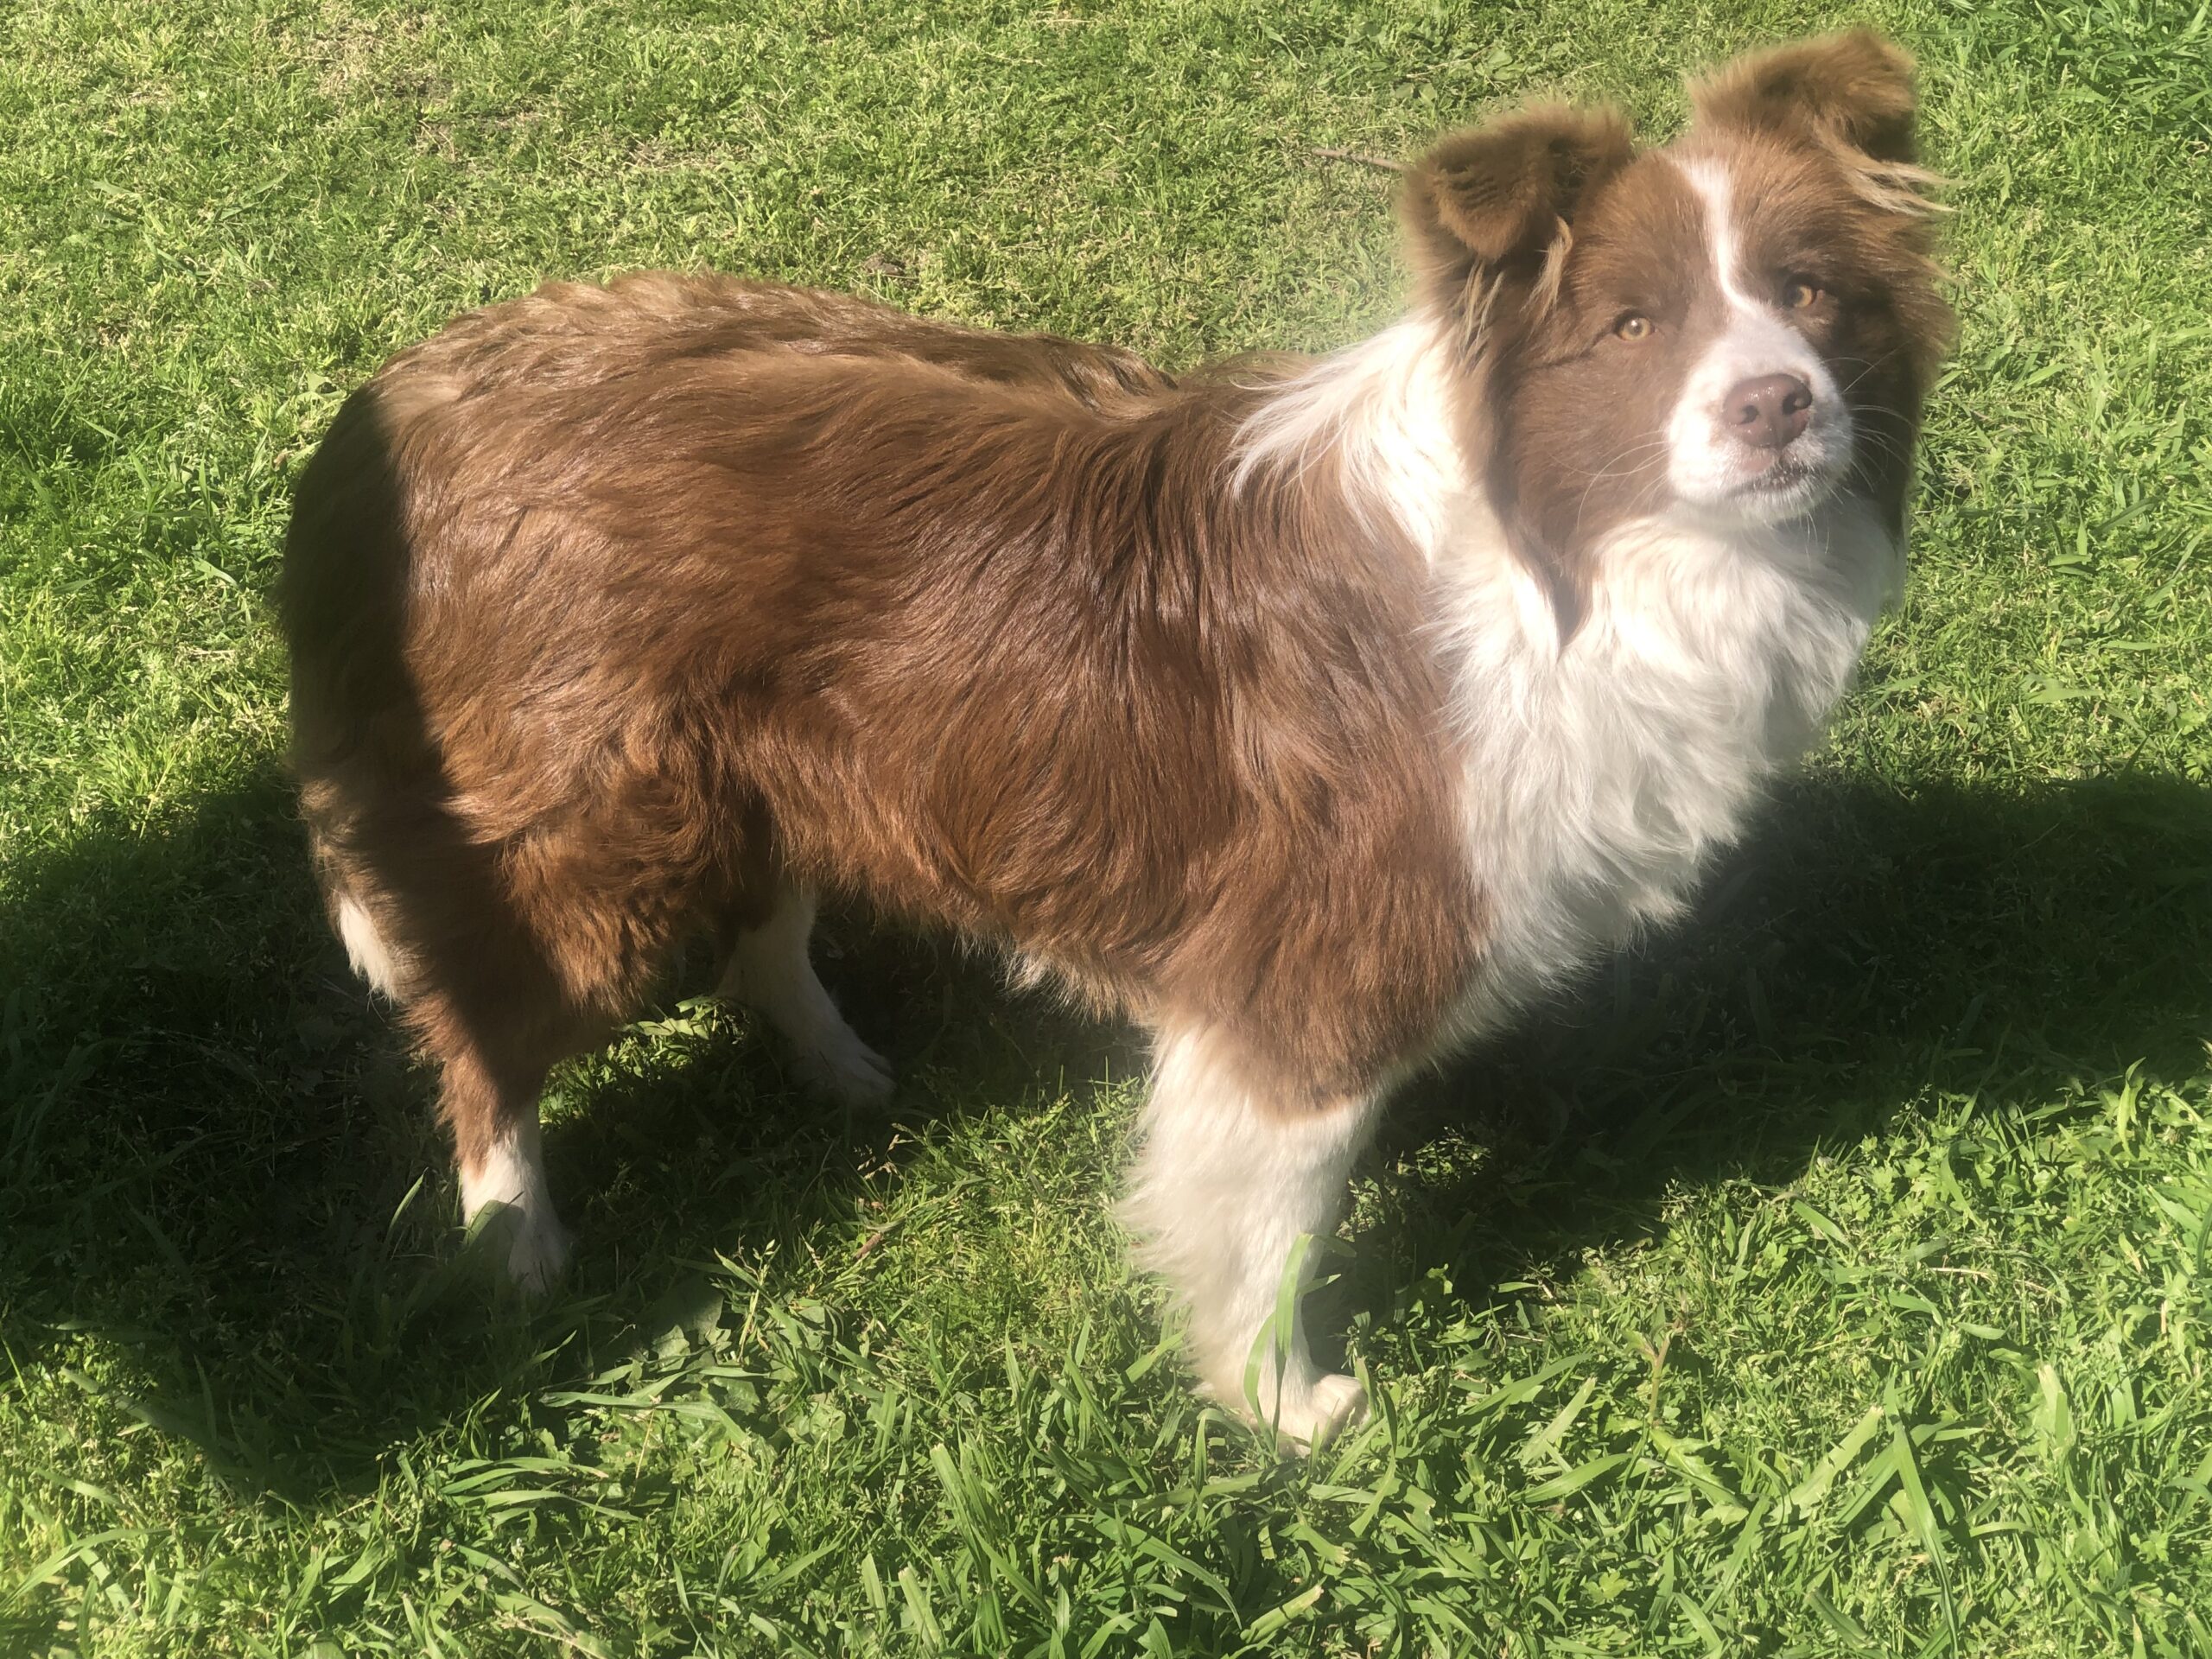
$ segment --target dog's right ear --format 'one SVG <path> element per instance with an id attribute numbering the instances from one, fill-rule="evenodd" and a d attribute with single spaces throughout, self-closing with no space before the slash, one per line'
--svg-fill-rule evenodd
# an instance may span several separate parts
<path id="1" fill-rule="evenodd" d="M 1500 275 L 1535 275 L 1550 248 L 1566 234 L 1581 205 L 1598 185 L 1629 164 L 1634 151 L 1626 120 L 1613 110 L 1533 109 L 1446 137 L 1406 171 L 1402 213 L 1425 286 L 1449 307 L 1465 303 Z"/>

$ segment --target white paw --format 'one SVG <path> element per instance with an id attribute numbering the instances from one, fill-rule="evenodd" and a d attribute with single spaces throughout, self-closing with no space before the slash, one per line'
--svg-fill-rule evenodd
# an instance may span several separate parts
<path id="1" fill-rule="evenodd" d="M 550 1210 L 526 1211 L 519 1232 L 511 1246 L 507 1263 L 509 1277 L 520 1290 L 534 1294 L 548 1292 L 565 1274 L 574 1253 L 573 1237 Z"/>
<path id="2" fill-rule="evenodd" d="M 890 1064 L 846 1029 L 799 1052 L 796 1065 L 800 1076 L 810 1085 L 849 1107 L 879 1105 L 891 1098 L 896 1080 Z"/>
<path id="3" fill-rule="evenodd" d="M 518 1289 L 533 1296 L 550 1290 L 566 1273 L 575 1250 L 571 1236 L 548 1205 L 531 1206 L 494 1201 L 484 1206 L 482 1220 L 471 1230 L 484 1236 L 495 1250 L 504 1240 L 506 1277 Z"/>
<path id="4" fill-rule="evenodd" d="M 1322 1446 L 1365 1416 L 1367 1403 L 1363 1389 L 1356 1379 L 1347 1374 L 1317 1375 L 1306 1389 L 1290 1390 L 1283 1400 L 1279 1415 L 1270 1415 L 1280 1440 L 1309 1448 Z"/>

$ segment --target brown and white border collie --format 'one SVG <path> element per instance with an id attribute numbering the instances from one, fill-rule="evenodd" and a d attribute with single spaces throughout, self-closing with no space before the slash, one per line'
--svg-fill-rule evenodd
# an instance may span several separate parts
<path id="1" fill-rule="evenodd" d="M 1294 1335 L 1256 1348 L 1295 1240 L 1335 1225 L 1351 1161 L 1395 1083 L 1484 1033 L 1686 899 L 1708 855 L 1738 832 L 1770 775 L 1816 739 L 1899 575 L 1917 409 L 1948 325 L 1932 269 L 1909 60 L 1860 32 L 1746 58 L 1694 86 L 1688 136 L 1641 154 L 1615 113 L 1539 108 L 1446 138 L 1406 172 L 1403 211 L 1418 280 L 1404 320 L 1338 356 L 1173 379 L 1114 349 L 961 330 L 851 298 L 712 276 L 634 276 L 602 288 L 562 284 L 461 318 L 355 392 L 302 480 L 281 588 L 303 809 L 336 931 L 438 1064 L 467 1211 L 512 1207 L 512 1274 L 542 1286 L 570 1252 L 541 1173 L 537 1097 L 548 1071 L 628 1016 L 688 929 L 713 926 L 729 947 L 725 991 L 760 1011 L 832 1096 L 880 1098 L 892 1073 L 842 1020 L 808 962 L 815 894 L 832 891 L 947 926 L 1146 1028 L 1156 1058 L 1127 1218 L 1186 1309 L 1200 1382 L 1311 1440 L 1359 1409 L 1357 1385 L 1319 1370 Z"/>

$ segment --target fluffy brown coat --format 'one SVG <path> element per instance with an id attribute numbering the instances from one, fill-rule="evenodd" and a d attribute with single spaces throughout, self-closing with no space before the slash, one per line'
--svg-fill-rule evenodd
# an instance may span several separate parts
<path id="1" fill-rule="evenodd" d="M 1435 1029 L 1478 949 L 1477 900 L 1460 857 L 1438 669 L 1421 643 L 1425 570 L 1408 548 L 1356 535 L 1322 479 L 1224 495 L 1228 445 L 1257 391 L 1216 381 L 1185 390 L 1117 352 L 934 327 L 866 303 L 718 277 L 647 275 L 599 289 L 562 285 L 477 315 L 397 359 L 350 400 L 302 481 L 282 599 L 294 652 L 295 760 L 325 886 L 364 907 L 400 963 L 401 1005 L 448 1077 L 444 1103 L 466 1164 L 501 1114 L 530 1107 L 545 1068 L 624 1018 L 685 930 L 703 916 L 743 930 L 782 882 L 847 893 L 1001 944 L 1140 1020 L 1217 1027 L 1279 1084 L 1284 1109 L 1365 1088 Z"/>

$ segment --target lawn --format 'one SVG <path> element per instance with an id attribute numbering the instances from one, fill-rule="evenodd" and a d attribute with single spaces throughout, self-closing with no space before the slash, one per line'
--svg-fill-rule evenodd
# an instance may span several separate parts
<path id="1" fill-rule="evenodd" d="M 1433 5 L 1406 0 L 967 0 L 925 9 L 887 0 L 16 1 L 0 20 L 0 1654 L 2152 1655 L 2212 1653 L 2212 22 L 2193 0 L 1910 0 L 1860 9 L 1677 0 Z M 1929 156 L 1949 176 L 1960 346 L 1931 403 L 1910 582 L 1827 747 L 1712 882 L 1694 925 L 1648 943 L 1516 1038 L 1414 1092 L 1357 1177 L 1356 1212 L 1312 1314 L 1375 1389 L 1372 1422 L 1311 1460 L 1287 1458 L 1192 1397 L 1109 1208 L 1142 1062 L 1127 1032 L 1085 1025 L 938 942 L 832 918 L 823 973 L 905 1081 L 887 1114 L 846 1118 L 809 1103 L 745 1019 L 701 1000 L 702 960 L 607 1055 L 561 1074 L 547 1109 L 551 1179 L 582 1249 L 562 1294 L 518 1306 L 464 1245 L 427 1085 L 323 929 L 281 772 L 284 683 L 268 602 L 292 478 L 347 389 L 454 312 L 559 276 L 692 264 L 873 292 L 933 315 L 1122 341 L 1175 365 L 1226 350 L 1340 344 L 1391 315 L 1397 281 L 1387 168 L 1437 130 L 1532 96 L 1616 99 L 1660 134 L 1681 120 L 1680 73 L 1751 43 L 1869 16 L 1921 57 Z"/>

